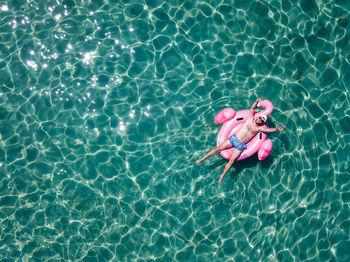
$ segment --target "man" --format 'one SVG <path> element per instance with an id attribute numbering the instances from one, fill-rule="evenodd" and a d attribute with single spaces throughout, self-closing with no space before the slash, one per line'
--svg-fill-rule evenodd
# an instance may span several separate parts
<path id="1" fill-rule="evenodd" d="M 223 172 L 220 177 L 218 183 L 221 184 L 224 176 L 230 168 L 234 162 L 241 154 L 243 150 L 247 147 L 246 145 L 254 136 L 260 132 L 271 133 L 277 131 L 277 130 L 281 131 L 286 127 L 282 126 L 275 128 L 268 128 L 261 126 L 266 120 L 267 116 L 261 114 L 258 118 L 254 119 L 254 114 L 257 107 L 258 103 L 263 100 L 259 97 L 251 107 L 248 119 L 246 121 L 239 131 L 231 136 L 219 146 L 215 148 L 202 158 L 196 161 L 197 165 L 198 164 L 207 158 L 217 153 L 230 148 L 233 147 L 232 155 L 227 163 Z"/>

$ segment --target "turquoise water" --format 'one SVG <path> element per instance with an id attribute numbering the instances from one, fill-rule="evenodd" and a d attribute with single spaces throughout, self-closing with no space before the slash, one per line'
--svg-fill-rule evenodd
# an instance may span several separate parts
<path id="1" fill-rule="evenodd" d="M 241 0 L 184 1 L 74 0 L 37 1 L 0 1 L 0 261 L 344 261 L 350 261 L 350 193 L 349 170 L 350 115 L 349 98 L 350 66 L 350 2 L 346 0 L 255 1 Z M 219 110 L 229 107 L 239 110 L 249 108 L 258 96 L 273 101 L 275 109 L 269 119 L 269 126 L 286 125 L 284 132 L 269 135 L 275 145 L 270 157 L 260 163 L 255 156 L 235 164 L 225 177 L 222 185 L 216 184 L 227 160 L 217 155 L 198 166 L 193 162 L 214 147 L 219 126 L 213 125 L 213 118 Z"/>

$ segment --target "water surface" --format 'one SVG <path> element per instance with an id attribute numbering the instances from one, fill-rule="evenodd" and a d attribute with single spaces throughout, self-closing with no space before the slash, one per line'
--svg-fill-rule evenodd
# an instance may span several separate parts
<path id="1" fill-rule="evenodd" d="M 349 1 L 231 1 L 150 1 L 99 1 L 44 1 L 1 1 L 0 9 L 0 257 L 5 261 L 308 261 L 349 261 L 350 202 L 349 165 L 350 119 L 349 102 L 350 58 L 349 33 Z M 226 162 L 218 154 L 197 167 L 193 162 L 214 147 L 219 127 L 212 123 L 218 110 L 229 107 L 239 110 L 249 108 L 258 96 L 273 101 L 275 109 L 269 119 L 269 126 L 286 125 L 284 132 L 269 135 L 275 145 L 270 157 L 260 163 L 255 156 L 235 164 L 220 186 L 217 182 Z"/>

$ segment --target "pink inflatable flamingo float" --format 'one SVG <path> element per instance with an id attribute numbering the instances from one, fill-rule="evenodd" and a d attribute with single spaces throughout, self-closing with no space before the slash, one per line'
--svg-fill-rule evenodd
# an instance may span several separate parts
<path id="1" fill-rule="evenodd" d="M 218 134 L 217 141 L 217 146 L 221 145 L 230 136 L 233 134 L 236 134 L 248 117 L 250 110 L 242 110 L 237 112 L 231 108 L 225 108 L 218 113 L 215 118 L 214 121 L 215 124 L 220 124 L 224 123 L 220 130 Z M 247 144 L 247 148 L 243 150 L 241 156 L 236 160 L 242 160 L 247 158 L 258 152 L 258 159 L 263 160 L 269 155 L 273 147 L 273 143 L 270 139 L 266 139 L 267 134 L 263 132 L 259 132 L 256 136 L 251 139 Z M 273 104 L 268 100 L 263 100 L 257 106 L 265 109 L 261 112 L 256 112 L 254 115 L 255 119 L 261 115 L 265 115 L 268 116 L 273 110 Z M 232 152 L 232 148 L 224 150 L 219 153 L 226 159 L 230 159 Z M 262 127 L 267 127 L 266 123 L 263 123 Z"/>

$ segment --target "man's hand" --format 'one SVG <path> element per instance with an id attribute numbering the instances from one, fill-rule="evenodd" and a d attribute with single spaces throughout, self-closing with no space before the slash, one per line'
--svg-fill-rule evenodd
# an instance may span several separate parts
<path id="1" fill-rule="evenodd" d="M 251 107 L 250 113 L 249 117 L 253 117 L 254 111 L 257 107 L 260 102 L 264 100 L 260 98 L 258 98 Z"/>
<path id="2" fill-rule="evenodd" d="M 282 131 L 285 127 L 284 126 L 281 126 L 277 128 L 279 129 L 277 130 Z"/>

